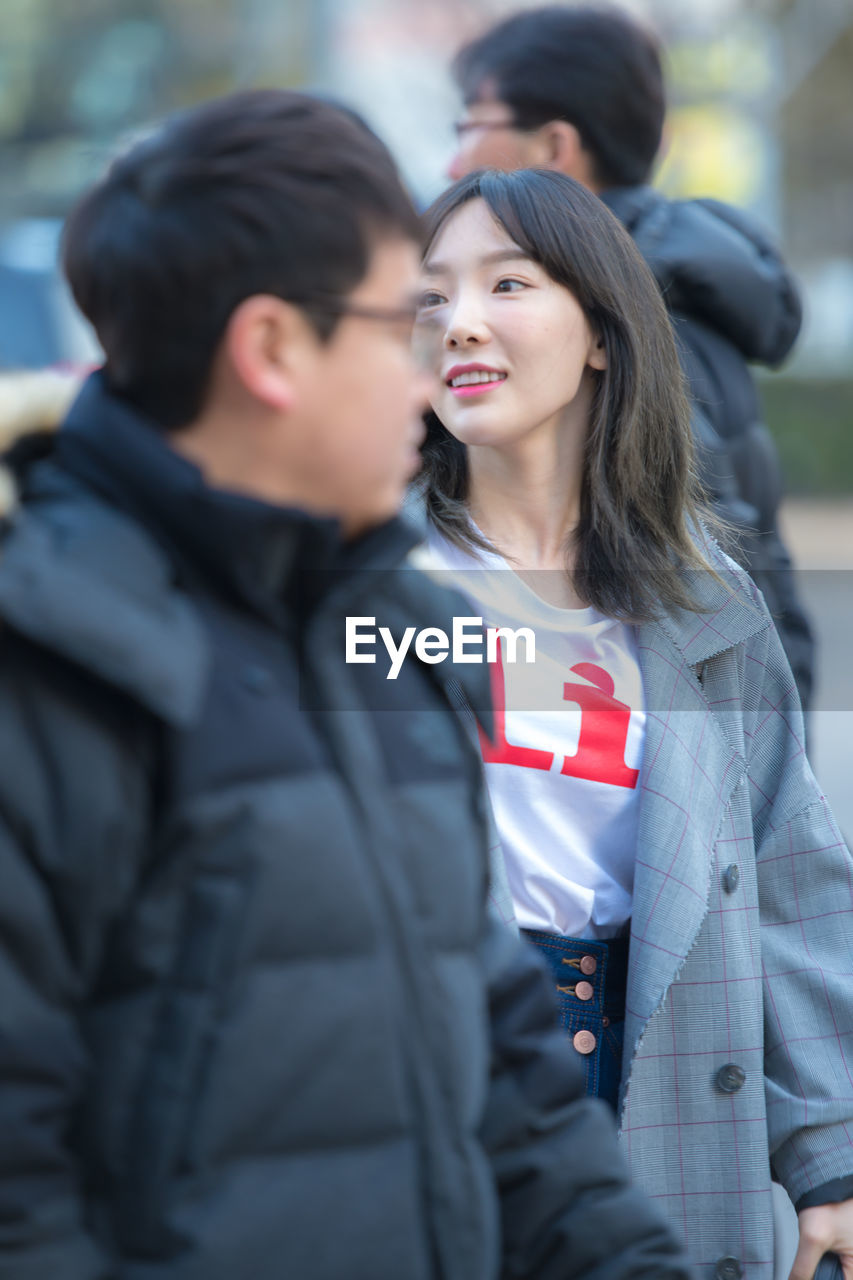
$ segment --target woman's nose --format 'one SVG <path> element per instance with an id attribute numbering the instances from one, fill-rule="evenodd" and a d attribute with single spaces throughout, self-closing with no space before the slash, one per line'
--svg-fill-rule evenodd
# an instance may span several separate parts
<path id="1" fill-rule="evenodd" d="M 449 314 L 444 339 L 445 346 L 451 350 L 469 344 L 481 345 L 489 340 L 488 328 L 480 310 L 472 299 L 460 299 Z"/>

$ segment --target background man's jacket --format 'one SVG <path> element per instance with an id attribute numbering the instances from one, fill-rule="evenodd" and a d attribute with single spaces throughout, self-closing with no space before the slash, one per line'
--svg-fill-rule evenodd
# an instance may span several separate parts
<path id="1" fill-rule="evenodd" d="M 397 633 L 406 625 L 448 625 L 456 600 L 402 565 L 414 538 L 396 521 L 344 548 L 334 524 L 206 488 L 197 472 L 92 379 L 60 434 L 55 457 L 25 470 L 22 504 L 0 547 L 0 1279 L 28 1280 L 492 1280 L 496 1277 L 687 1280 L 679 1251 L 657 1213 L 628 1183 L 604 1108 L 583 1098 L 536 959 L 505 927 L 487 920 L 487 856 L 478 758 L 447 703 L 444 668 L 407 661 L 396 685 L 376 666 L 344 664 L 344 616 L 368 614 Z M 487 668 L 465 667 L 470 701 L 480 707 Z"/>
<path id="2" fill-rule="evenodd" d="M 777 448 L 765 424 L 757 390 L 748 362 L 776 366 L 789 354 L 801 325 L 801 305 L 795 283 L 770 239 L 743 213 L 714 200 L 671 201 L 648 186 L 604 191 L 602 199 L 627 228 L 655 276 L 670 312 L 691 397 L 700 475 L 720 515 L 735 527 L 739 544 L 732 554 L 747 568 L 764 596 L 794 673 L 803 709 L 808 709 L 813 682 L 814 644 L 810 625 L 798 596 L 790 557 L 779 532 L 777 520 L 783 486 Z"/>

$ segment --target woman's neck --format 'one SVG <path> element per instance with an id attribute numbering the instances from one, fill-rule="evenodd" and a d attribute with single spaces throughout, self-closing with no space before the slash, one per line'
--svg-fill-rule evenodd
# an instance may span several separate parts
<path id="1" fill-rule="evenodd" d="M 581 460 L 579 449 L 568 451 L 564 439 L 557 442 L 530 440 L 519 442 L 507 449 L 490 446 L 468 446 L 469 512 L 476 525 L 502 554 L 525 569 L 565 569 L 571 566 L 571 540 L 580 516 Z"/>

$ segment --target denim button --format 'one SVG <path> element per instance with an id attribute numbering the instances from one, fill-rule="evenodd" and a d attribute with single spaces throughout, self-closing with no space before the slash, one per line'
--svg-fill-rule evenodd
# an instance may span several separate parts
<path id="1" fill-rule="evenodd" d="M 585 976 L 591 976 L 597 971 L 597 961 L 595 957 L 590 955 L 585 955 L 581 957 L 579 964 L 580 970 Z"/>
<path id="2" fill-rule="evenodd" d="M 739 1259 L 733 1256 L 723 1256 L 718 1259 L 715 1265 L 714 1274 L 714 1280 L 741 1280 L 743 1273 L 743 1269 Z"/>
<path id="3" fill-rule="evenodd" d="M 741 1067 L 733 1063 L 727 1063 L 716 1072 L 715 1081 L 717 1087 L 722 1093 L 733 1094 L 740 1090 L 745 1082 L 746 1074 Z"/>
<path id="4" fill-rule="evenodd" d="M 589 982 L 581 981 L 576 984 L 575 989 L 575 995 L 579 1000 L 584 1001 L 590 1000 L 593 996 L 594 992 L 594 988 Z"/>
<path id="5" fill-rule="evenodd" d="M 740 875 L 738 864 L 730 864 L 724 871 L 722 879 L 723 887 L 726 893 L 731 894 L 737 889 L 739 883 Z"/>
<path id="6" fill-rule="evenodd" d="M 584 1055 L 590 1054 L 595 1050 L 597 1041 L 595 1036 L 590 1030 L 582 1030 L 573 1035 L 573 1047 L 580 1053 Z"/>

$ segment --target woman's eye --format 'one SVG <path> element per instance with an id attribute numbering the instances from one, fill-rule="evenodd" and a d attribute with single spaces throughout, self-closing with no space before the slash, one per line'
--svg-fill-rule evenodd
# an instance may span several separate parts
<path id="1" fill-rule="evenodd" d="M 495 292 L 507 293 L 510 292 L 515 292 L 526 287 L 525 283 L 515 278 L 505 278 L 498 281 L 495 287 Z"/>
<path id="2" fill-rule="evenodd" d="M 443 295 L 435 291 L 426 291 L 420 295 L 417 301 L 417 306 L 418 310 L 427 309 L 438 306 L 446 301 Z"/>

